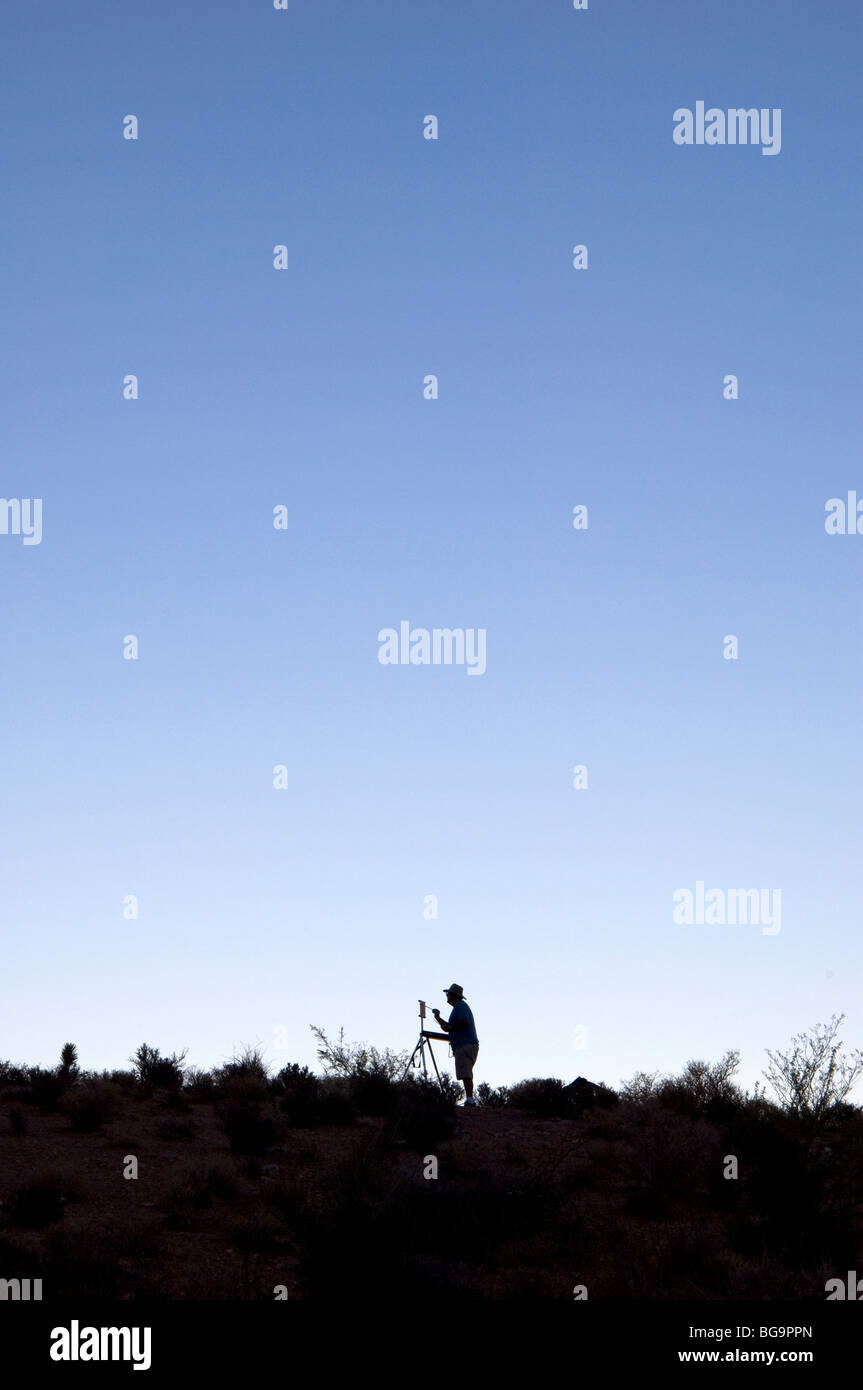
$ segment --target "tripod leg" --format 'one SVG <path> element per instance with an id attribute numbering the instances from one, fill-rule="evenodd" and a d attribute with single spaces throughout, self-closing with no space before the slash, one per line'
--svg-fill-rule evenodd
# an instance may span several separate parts
<path id="1" fill-rule="evenodd" d="M 414 1064 L 414 1060 L 418 1051 L 422 1052 L 422 1048 L 424 1040 L 421 1035 L 405 1068 L 400 1079 L 403 1081 L 407 1075 L 409 1069 Z"/>
<path id="2" fill-rule="evenodd" d="M 437 1079 L 442 1089 L 442 1082 L 432 1047 L 429 1041 L 429 1050 Z"/>

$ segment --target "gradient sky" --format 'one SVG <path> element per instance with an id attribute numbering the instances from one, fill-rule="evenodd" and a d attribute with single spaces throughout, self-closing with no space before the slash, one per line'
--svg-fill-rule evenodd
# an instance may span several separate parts
<path id="1" fill-rule="evenodd" d="M 863 485 L 860 457 L 859 75 L 863 14 L 857 0 L 603 3 L 575 13 L 567 0 L 292 0 L 286 13 L 263 1 L 97 3 L 6 7 L 2 22 L 4 173 L 2 496 L 43 498 L 42 544 L 0 534 L 2 763 L 0 1057 L 51 1065 L 71 1039 L 85 1068 L 122 1067 L 142 1040 L 207 1067 L 249 1043 L 274 1064 L 317 1062 L 310 1024 L 398 1050 L 416 1041 L 418 995 L 445 1008 L 444 986 L 463 983 L 482 1043 L 475 1077 L 497 1084 L 535 1075 L 619 1080 L 740 1049 L 745 1086 L 794 1034 L 843 1011 L 846 1046 L 863 1046 L 861 941 L 861 536 L 827 536 L 824 503 Z M 377 632 L 400 623 L 487 629 L 487 671 L 379 665 Z M 672 113 L 696 104 L 782 108 L 782 148 L 675 146 Z M 782 928 L 675 925 L 672 894 L 701 880 L 709 887 L 782 889 Z M 574 504 L 589 506 L 589 530 L 572 530 Z M 589 246 L 589 270 L 572 269 L 574 244 Z M 573 765 L 588 765 L 589 790 L 572 789 Z M 739 376 L 739 401 L 722 399 L 725 374 Z M 727 633 L 740 637 L 739 661 L 722 659 Z M 140 399 L 123 400 L 125 374 L 139 376 Z M 139 660 L 123 660 L 124 635 L 139 637 Z M 439 400 L 423 399 L 425 374 L 439 376 Z M 439 895 L 438 921 L 423 918 L 425 895 Z M 423 139 L 425 115 L 439 117 L 439 140 Z M 137 142 L 121 134 L 128 113 L 141 122 Z M 287 532 L 271 524 L 278 503 L 290 509 Z M 278 243 L 289 246 L 289 269 L 272 268 Z M 273 789 L 275 765 L 288 766 L 288 790 Z M 139 897 L 139 920 L 122 915 L 127 894 Z"/>

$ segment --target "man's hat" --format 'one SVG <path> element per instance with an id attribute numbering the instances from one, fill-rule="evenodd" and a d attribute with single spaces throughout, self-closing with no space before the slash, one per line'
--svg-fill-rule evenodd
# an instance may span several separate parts
<path id="1" fill-rule="evenodd" d="M 464 992 L 462 986 L 454 983 L 443 991 L 447 994 L 454 992 L 462 996 Z"/>

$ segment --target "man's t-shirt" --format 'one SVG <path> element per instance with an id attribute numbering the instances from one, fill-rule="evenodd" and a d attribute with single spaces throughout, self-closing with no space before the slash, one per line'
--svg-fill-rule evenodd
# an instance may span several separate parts
<path id="1" fill-rule="evenodd" d="M 449 1017 L 449 1037 L 450 1045 L 454 1047 L 469 1043 L 479 1045 L 472 1012 L 466 1001 L 462 999 L 453 1008 Z M 454 1025 L 463 1020 L 468 1026 L 455 1028 Z"/>

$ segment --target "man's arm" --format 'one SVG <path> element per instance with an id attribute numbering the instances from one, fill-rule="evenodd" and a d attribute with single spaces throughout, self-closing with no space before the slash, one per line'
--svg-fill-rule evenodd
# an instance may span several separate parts
<path id="1" fill-rule="evenodd" d="M 465 1017 L 458 1018 L 452 1023 L 443 1020 L 437 1008 L 432 1010 L 438 1023 L 444 1031 L 451 1032 L 468 1027 L 468 1021 Z"/>

